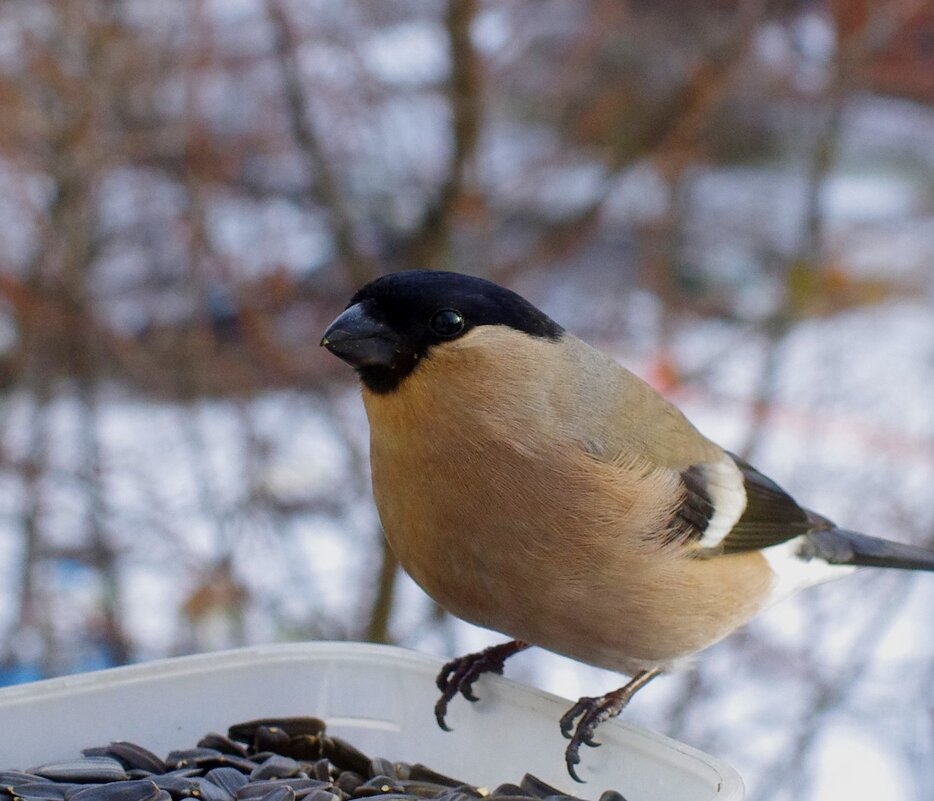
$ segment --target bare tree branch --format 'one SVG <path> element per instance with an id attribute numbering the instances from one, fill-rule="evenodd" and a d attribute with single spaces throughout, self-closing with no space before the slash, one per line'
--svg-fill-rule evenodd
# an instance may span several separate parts
<path id="1" fill-rule="evenodd" d="M 350 207 L 330 166 L 330 160 L 325 148 L 313 125 L 297 53 L 299 44 L 293 26 L 285 9 L 280 0 L 265 0 L 266 12 L 275 32 L 274 51 L 281 74 L 289 121 L 293 138 L 304 156 L 306 164 L 314 181 L 316 193 L 332 222 L 336 249 L 351 285 L 359 286 L 378 275 L 376 265 L 358 248 Z"/>
<path id="2" fill-rule="evenodd" d="M 397 575 L 399 568 L 398 562 L 385 537 L 382 537 L 380 568 L 377 580 L 377 589 L 373 602 L 366 630 L 366 639 L 371 642 L 384 643 L 392 642 L 389 635 L 389 626 L 393 609 L 393 605 Z"/>
<path id="3" fill-rule="evenodd" d="M 445 24 L 449 49 L 450 71 L 446 92 L 452 116 L 452 149 L 446 176 L 435 199 L 429 204 L 404 248 L 410 263 L 421 266 L 430 266 L 446 260 L 444 253 L 457 203 L 463 191 L 466 169 L 475 152 L 481 124 L 482 62 L 471 40 L 470 29 L 477 12 L 477 0 L 448 0 Z"/>
<path id="4" fill-rule="evenodd" d="M 639 160 L 653 160 L 667 177 L 676 176 L 693 157 L 694 148 L 744 60 L 767 5 L 767 0 L 744 0 L 736 14 L 736 24 L 724 43 L 698 65 L 680 90 L 668 101 L 663 112 L 643 128 L 634 142 L 610 149 L 600 190 L 588 204 L 571 216 L 546 226 L 543 232 L 522 259 L 525 264 L 538 264 L 562 260 L 588 240 L 599 223 L 602 211 L 619 175 Z M 516 263 L 496 265 L 493 272 L 499 276 L 516 270 Z"/>

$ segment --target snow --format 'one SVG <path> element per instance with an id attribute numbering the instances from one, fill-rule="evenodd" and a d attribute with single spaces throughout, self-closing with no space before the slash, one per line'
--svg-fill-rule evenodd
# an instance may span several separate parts
<path id="1" fill-rule="evenodd" d="M 911 786 L 910 773 L 899 754 L 889 747 L 885 736 L 871 736 L 866 728 L 851 725 L 833 724 L 822 732 L 810 758 L 818 767 L 815 785 L 811 790 L 814 798 L 889 799 L 910 798 L 917 795 Z"/>
<path id="2" fill-rule="evenodd" d="M 398 24 L 388 29 L 382 29 L 371 34 L 364 50 L 366 64 L 370 71 L 387 83 L 400 85 L 439 82 L 446 76 L 449 68 L 449 57 L 438 25 L 427 20 L 421 19 Z"/>

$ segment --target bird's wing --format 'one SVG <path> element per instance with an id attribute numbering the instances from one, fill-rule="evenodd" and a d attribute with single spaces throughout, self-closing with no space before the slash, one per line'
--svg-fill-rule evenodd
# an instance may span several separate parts
<path id="1" fill-rule="evenodd" d="M 776 483 L 733 454 L 724 451 L 724 460 L 714 469 L 707 463 L 682 470 L 683 500 L 672 529 L 674 538 L 686 546 L 697 548 L 698 555 L 711 556 L 763 549 L 806 535 L 797 546 L 795 556 L 804 563 L 813 559 L 829 564 L 854 567 L 865 566 L 934 571 L 934 551 L 928 548 L 890 541 L 839 528 L 830 521 L 800 506 Z M 740 513 L 722 514 L 724 508 L 735 510 L 736 500 L 745 497 L 745 504 Z M 806 584 L 826 579 L 831 574 L 815 573 L 816 580 L 805 577 Z M 732 482 L 723 478 L 730 476 L 727 458 L 738 472 Z"/>
<path id="2" fill-rule="evenodd" d="M 783 489 L 741 459 L 725 451 L 706 438 L 677 409 L 642 380 L 600 352 L 566 334 L 567 363 L 555 383 L 557 396 L 567 394 L 559 405 L 567 408 L 586 407 L 589 415 L 563 415 L 583 421 L 585 427 L 576 434 L 587 450 L 602 459 L 617 460 L 622 455 L 637 453 L 658 470 L 666 471 L 684 489 L 666 534 L 667 539 L 694 548 L 706 555 L 756 550 L 789 540 L 830 524 L 804 510 Z"/>
<path id="3" fill-rule="evenodd" d="M 673 526 L 677 538 L 686 544 L 693 544 L 711 553 L 732 553 L 759 549 L 778 544 L 814 530 L 823 523 L 799 506 L 792 497 L 773 481 L 739 458 L 724 451 L 722 458 L 716 462 L 694 465 L 680 472 L 684 495 Z"/>

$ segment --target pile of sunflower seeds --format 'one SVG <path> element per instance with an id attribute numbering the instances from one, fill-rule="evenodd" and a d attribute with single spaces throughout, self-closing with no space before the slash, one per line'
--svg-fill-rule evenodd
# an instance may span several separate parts
<path id="1" fill-rule="evenodd" d="M 346 801 L 376 797 L 373 801 L 475 801 L 578 801 L 527 773 L 517 785 L 506 783 L 491 790 L 475 787 L 421 765 L 369 757 L 341 738 L 327 735 L 324 722 L 314 717 L 255 720 L 230 726 L 227 735 L 208 733 L 191 749 L 171 751 L 164 760 L 140 745 L 122 741 L 83 750 L 80 759 L 48 763 L 25 771 L 0 770 L 0 801 L 219 801 Z M 626 801 L 617 791 L 605 791 L 599 801 Z"/>

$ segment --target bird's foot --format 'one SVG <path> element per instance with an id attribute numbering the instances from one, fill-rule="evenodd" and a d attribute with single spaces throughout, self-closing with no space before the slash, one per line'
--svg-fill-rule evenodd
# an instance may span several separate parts
<path id="1" fill-rule="evenodd" d="M 564 737 L 570 740 L 565 752 L 565 759 L 568 772 L 574 780 L 584 783 L 575 770 L 581 760 L 579 750 L 582 744 L 591 747 L 597 747 L 601 744 L 593 739 L 596 728 L 602 722 L 619 715 L 639 689 L 662 672 L 657 669 L 642 671 L 623 687 L 599 697 L 583 697 L 560 719 L 560 728 Z"/>
<path id="2" fill-rule="evenodd" d="M 561 718 L 560 725 L 562 733 L 570 741 L 565 752 L 565 759 L 568 772 L 573 779 L 579 782 L 583 782 L 576 772 L 576 766 L 581 760 L 579 750 L 582 744 L 597 748 L 600 744 L 593 739 L 596 728 L 601 722 L 619 714 L 628 702 L 628 698 L 619 701 L 614 697 L 618 692 L 598 697 L 583 697 Z"/>
<path id="3" fill-rule="evenodd" d="M 516 640 L 490 647 L 480 652 L 466 655 L 452 660 L 444 665 L 435 682 L 442 694 L 435 706 L 435 716 L 439 726 L 446 731 L 451 731 L 445 721 L 449 702 L 460 692 L 468 701 L 475 702 L 479 699 L 473 694 L 473 684 L 484 673 L 503 673 L 505 661 L 511 656 L 529 647 L 528 643 Z"/>

